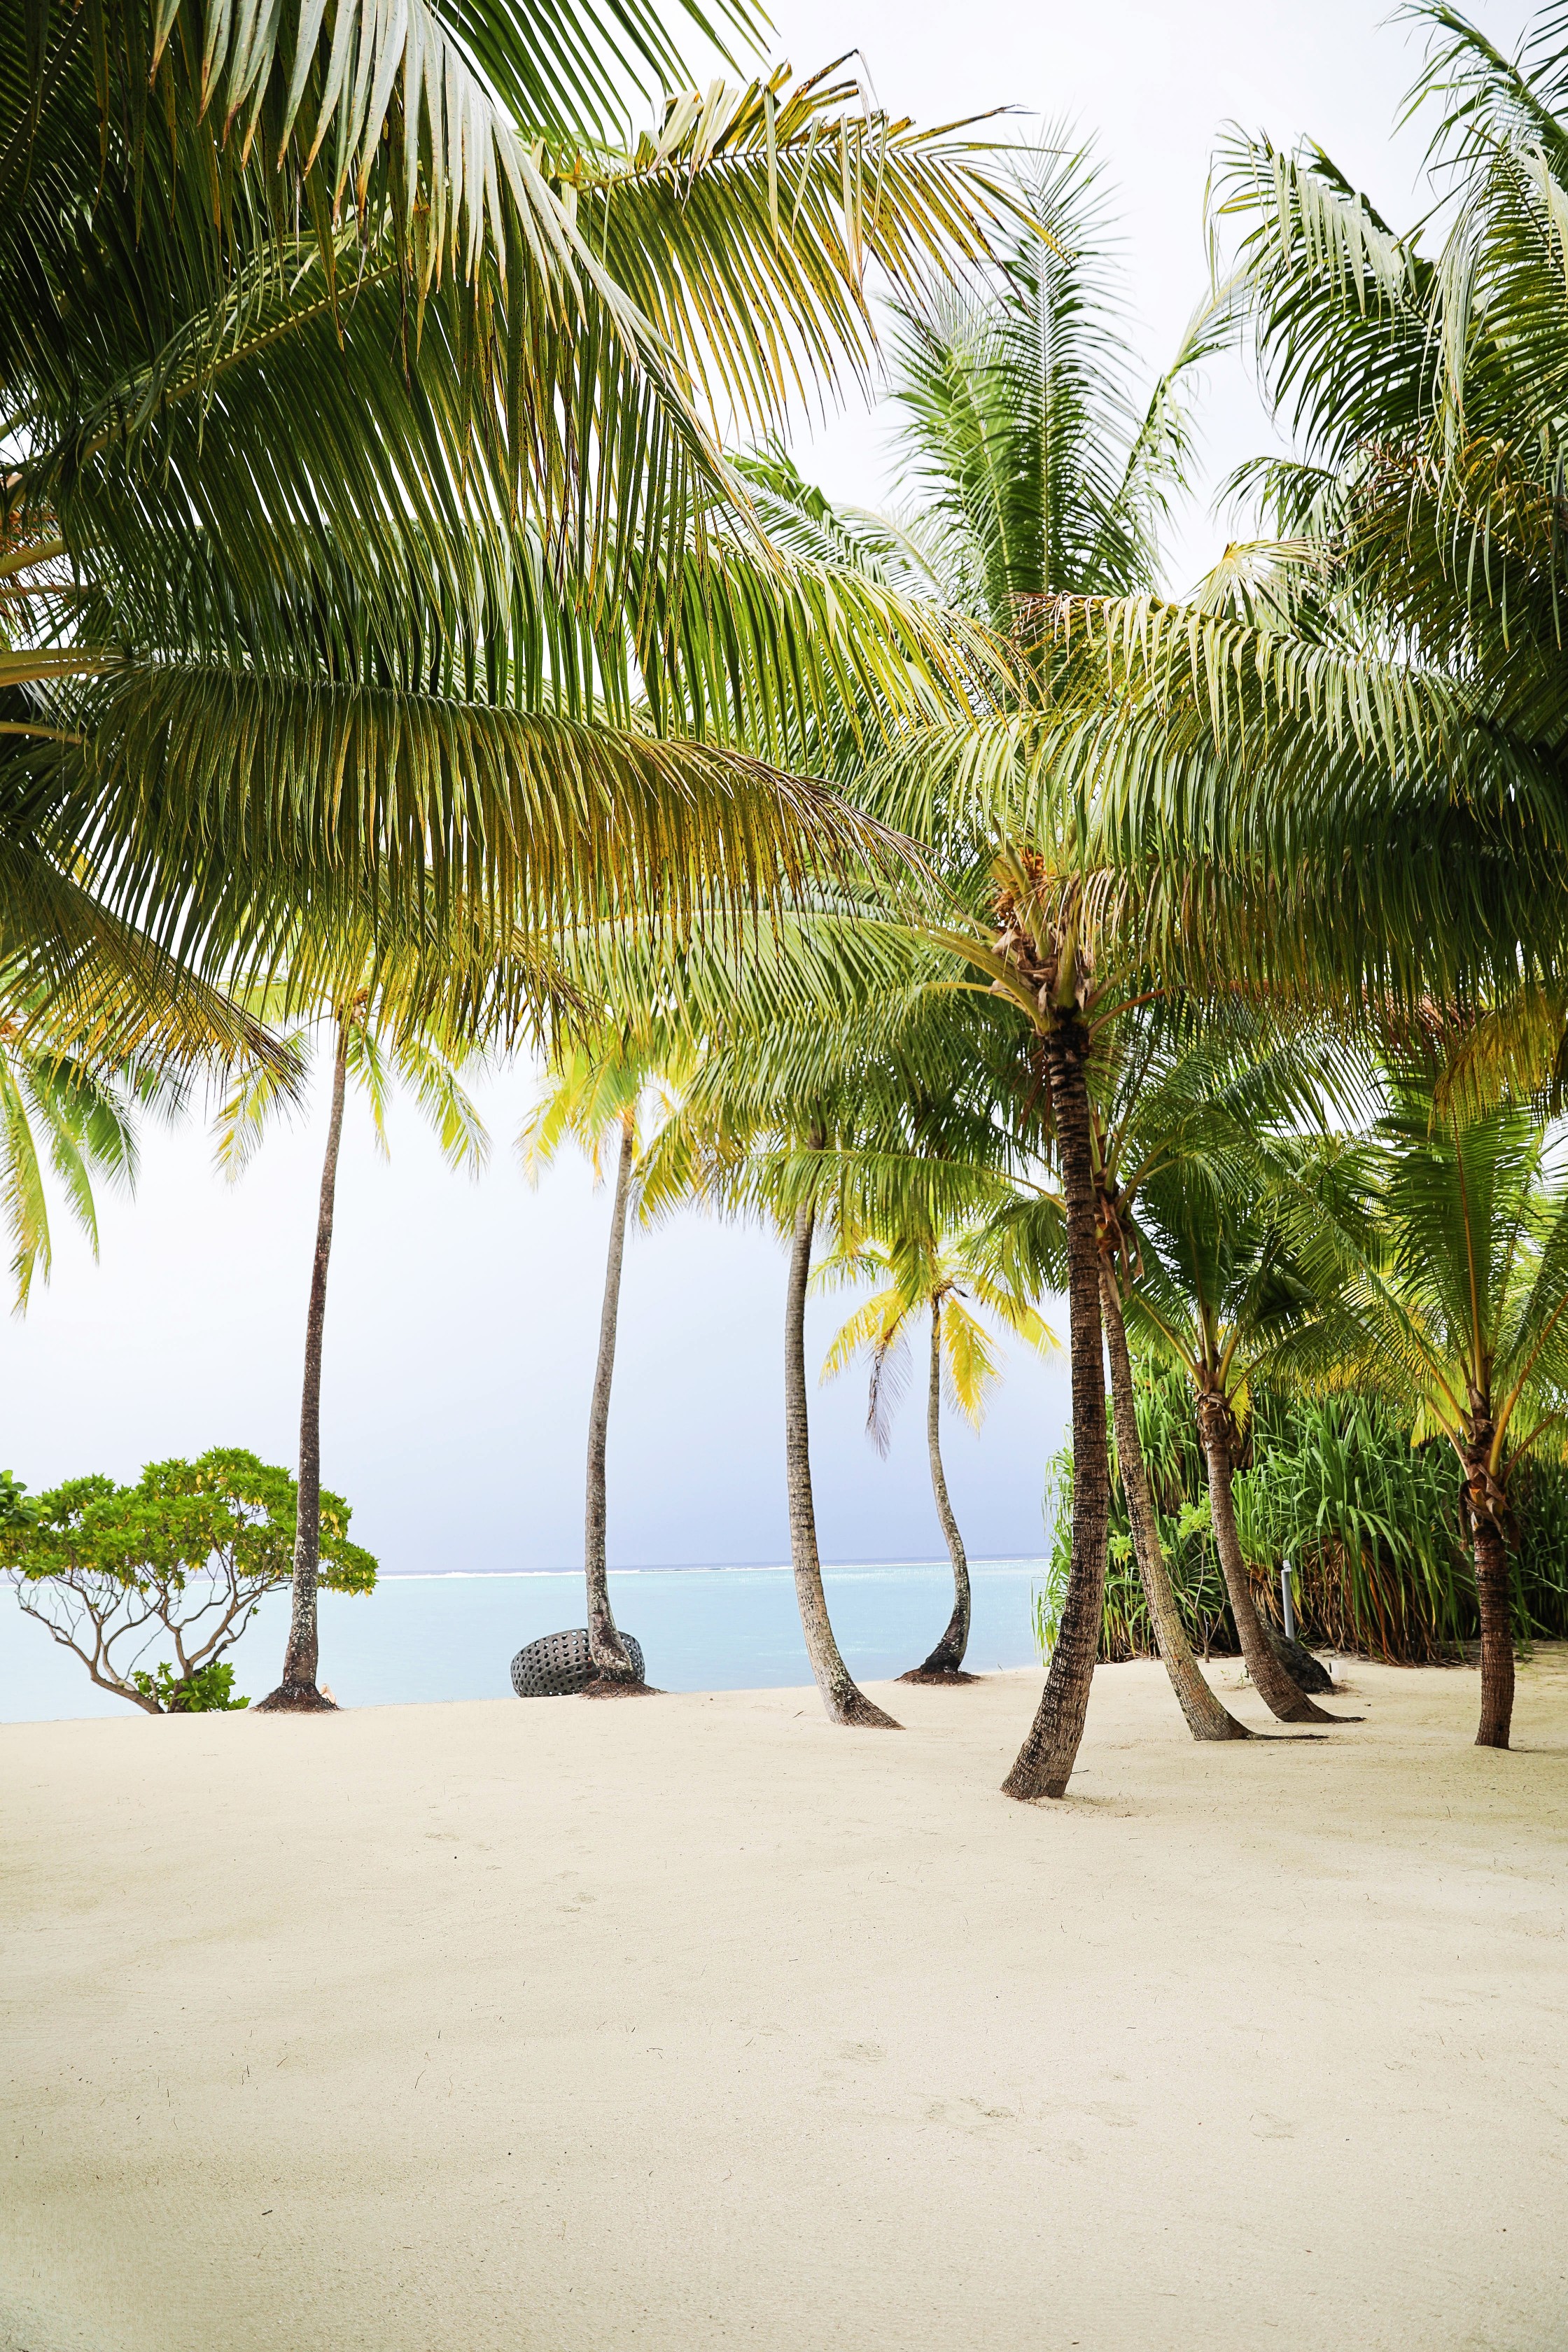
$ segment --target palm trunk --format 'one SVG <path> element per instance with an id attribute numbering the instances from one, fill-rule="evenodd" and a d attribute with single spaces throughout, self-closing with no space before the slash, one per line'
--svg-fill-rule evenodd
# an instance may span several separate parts
<path id="1" fill-rule="evenodd" d="M 617 1329 L 619 1295 L 635 1150 L 634 1125 L 629 1117 L 623 1120 L 608 1250 L 599 1346 L 589 1425 L 584 1551 L 590 1654 L 598 1688 L 631 1691 L 645 1689 L 616 1627 L 607 1588 L 606 1530 L 606 1437 Z"/>
<path id="2" fill-rule="evenodd" d="M 1473 1452 L 1467 1463 L 1481 1636 L 1481 1712 L 1476 1744 L 1503 1749 L 1510 1748 L 1515 1673 L 1510 1570 L 1505 1542 L 1493 1508 L 1489 1459 L 1490 1431 L 1486 1431 L 1486 1444 Z"/>
<path id="3" fill-rule="evenodd" d="M 1085 1065 L 1089 1037 L 1077 1013 L 1058 1021 L 1045 1036 L 1065 1202 L 1068 1248 L 1074 1476 L 1070 1571 L 1062 1618 L 1035 1722 L 1002 1789 L 1019 1801 L 1064 1795 L 1083 1733 L 1102 1623 L 1109 1504 L 1104 1380 L 1094 1181 Z"/>
<path id="4" fill-rule="evenodd" d="M 954 1606 L 943 1635 L 921 1665 L 899 1678 L 906 1683 L 974 1681 L 962 1671 L 971 1628 L 971 1588 L 965 1552 L 949 1496 L 940 1446 L 942 1381 L 942 1305 L 939 1297 L 931 1303 L 931 1336 L 927 1423 L 928 1450 L 933 1495 L 953 1570 Z"/>
<path id="5" fill-rule="evenodd" d="M 1320 1708 L 1301 1692 L 1268 1642 L 1252 1600 L 1235 1517 L 1232 1483 L 1234 1472 L 1227 1425 L 1228 1412 L 1222 1397 L 1206 1391 L 1198 1397 L 1197 1417 L 1207 1472 L 1214 1531 L 1232 1613 L 1248 1672 L 1256 1688 L 1277 1717 L 1283 1721 L 1331 1723 L 1339 1719 Z"/>
<path id="6" fill-rule="evenodd" d="M 786 1475 L 793 1566 L 798 1606 L 809 1660 L 829 1718 L 839 1725 L 866 1727 L 901 1727 L 861 1693 L 850 1675 L 837 1646 L 827 1612 L 816 1540 L 811 1475 L 805 1356 L 805 1313 L 814 1225 L 814 1211 L 803 1204 L 795 1215 L 786 1302 L 784 1363 Z"/>
<path id="7" fill-rule="evenodd" d="M 1204 1742 L 1249 1738 L 1249 1731 L 1232 1716 L 1207 1684 L 1194 1655 L 1166 1570 L 1137 1428 L 1132 1375 L 1119 1292 L 1111 1267 L 1101 1260 L 1101 1299 L 1109 1359 L 1118 1459 L 1133 1534 L 1134 1548 L 1145 1600 L 1160 1654 L 1179 1705 L 1194 1738 Z"/>
<path id="8" fill-rule="evenodd" d="M 293 1564 L 289 1628 L 281 1685 L 258 1705 L 258 1711 L 331 1711 L 334 1704 L 317 1689 L 319 1643 L 317 1599 L 320 1531 L 320 1402 L 324 1317 L 335 1204 L 335 1187 L 346 1087 L 349 1015 L 338 1016 L 328 1135 L 322 1170 L 315 1252 L 308 1312 L 300 1423 L 296 1534 Z"/>

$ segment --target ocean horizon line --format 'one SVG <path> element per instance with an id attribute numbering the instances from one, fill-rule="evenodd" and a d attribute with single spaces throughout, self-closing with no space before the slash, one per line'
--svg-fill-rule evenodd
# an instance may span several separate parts
<path id="1" fill-rule="evenodd" d="M 540 1569 L 488 1568 L 380 1571 L 377 1582 L 542 1578 L 583 1575 L 581 1562 Z M 792 1573 L 790 1561 L 766 1560 L 751 1562 L 611 1564 L 610 1575 Z M 903 1568 L 950 1570 L 951 1563 L 943 1559 L 897 1556 L 870 1556 L 823 1561 L 824 1572 L 850 1569 Z M 1046 1567 L 1047 1555 L 1013 1554 L 974 1555 L 971 1567 Z"/>

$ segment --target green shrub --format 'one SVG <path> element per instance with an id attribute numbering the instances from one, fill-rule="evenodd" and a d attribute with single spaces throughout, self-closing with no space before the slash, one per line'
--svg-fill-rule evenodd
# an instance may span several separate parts
<path id="1" fill-rule="evenodd" d="M 1309 1644 L 1404 1664 L 1457 1659 L 1479 1631 L 1458 1458 L 1443 1440 L 1413 1446 L 1409 1428 L 1379 1402 L 1355 1393 L 1307 1401 L 1265 1393 L 1255 1399 L 1245 1458 L 1234 1482 L 1237 1527 L 1260 1612 L 1279 1622 L 1279 1567 L 1293 1560 L 1298 1625 Z M 1210 1527 L 1206 1482 L 1186 1381 L 1181 1373 L 1137 1366 L 1137 1420 L 1169 1574 L 1192 1643 L 1201 1654 L 1238 1650 Z M 1508 1484 L 1514 1517 L 1515 1617 L 1518 1638 L 1568 1635 L 1568 1463 L 1532 1454 L 1512 1466 Z M 1110 1531 L 1100 1654 L 1107 1662 L 1155 1654 L 1112 1439 Z M 1071 1449 L 1050 1463 L 1045 1500 L 1048 1549 L 1045 1583 L 1035 1593 L 1035 1633 L 1043 1656 L 1055 1640 L 1070 1564 Z"/>
<path id="2" fill-rule="evenodd" d="M 160 1712 L 235 1711 L 248 1707 L 248 1697 L 232 1696 L 234 1668 L 229 1663 L 216 1661 L 178 1677 L 167 1661 L 160 1663 L 155 1675 L 133 1668 L 129 1678 L 142 1696 L 154 1700 Z"/>
<path id="3" fill-rule="evenodd" d="M 214 1449 L 193 1463 L 174 1460 L 147 1465 L 136 1486 L 121 1487 L 105 1476 L 80 1477 L 8 1512 L 0 1508 L 0 1576 L 14 1586 L 20 1606 L 81 1660 L 95 1683 L 151 1713 L 205 1711 L 246 1705 L 232 1697 L 232 1667 L 220 1662 L 268 1593 L 290 1582 L 298 1492 L 291 1475 L 238 1449 Z M 349 1507 L 340 1496 L 321 1495 L 320 1580 L 324 1589 L 364 1594 L 375 1585 L 376 1561 L 348 1538 Z M 141 1661 L 167 1644 L 175 1657 L 152 1672 Z"/>

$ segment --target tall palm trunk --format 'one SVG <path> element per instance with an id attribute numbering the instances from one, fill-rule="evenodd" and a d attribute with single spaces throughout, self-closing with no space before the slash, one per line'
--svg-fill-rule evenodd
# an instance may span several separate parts
<path id="1" fill-rule="evenodd" d="M 1515 1677 L 1510 1570 L 1505 1542 L 1494 1509 L 1495 1492 L 1489 1466 L 1492 1429 L 1489 1423 L 1474 1431 L 1466 1463 L 1481 1634 L 1481 1712 L 1476 1744 L 1506 1749 L 1510 1745 Z"/>
<path id="2" fill-rule="evenodd" d="M 350 1015 L 338 1016 L 328 1135 L 322 1170 L 315 1252 L 308 1312 L 301 1409 L 297 1511 L 289 1627 L 281 1685 L 260 1703 L 258 1711 L 330 1711 L 334 1704 L 317 1689 L 319 1643 L 317 1595 L 320 1535 L 320 1399 L 325 1307 L 335 1204 L 335 1187 L 345 1097 Z"/>
<path id="3" fill-rule="evenodd" d="M 635 1122 L 629 1114 L 623 1118 L 607 1258 L 598 1354 L 589 1424 L 584 1551 L 590 1654 L 597 1686 L 640 1691 L 645 1687 L 617 1632 L 608 1594 L 606 1548 L 606 1437 L 617 1330 L 619 1296 L 635 1150 Z"/>
<path id="4" fill-rule="evenodd" d="M 814 1211 L 803 1204 L 795 1219 L 785 1315 L 784 1365 L 786 1476 L 795 1585 L 808 1657 L 829 1718 L 838 1725 L 865 1727 L 901 1727 L 857 1687 L 839 1652 L 827 1612 L 816 1539 L 810 1465 L 805 1349 L 805 1315 L 814 1224 Z"/>
<path id="5" fill-rule="evenodd" d="M 931 1303 L 931 1333 L 927 1420 L 928 1451 L 934 1499 L 952 1562 L 954 1584 L 954 1603 L 948 1625 L 935 1647 L 921 1666 L 899 1678 L 906 1683 L 973 1681 L 961 1673 L 971 1629 L 971 1590 L 966 1555 L 947 1488 L 940 1443 L 942 1388 L 942 1301 L 934 1297 Z"/>
<path id="6" fill-rule="evenodd" d="M 1132 1529 L 1135 1552 L 1146 1603 L 1161 1656 L 1192 1736 L 1202 1742 L 1249 1738 L 1249 1730 L 1230 1714 L 1206 1682 L 1193 1653 L 1165 1566 L 1137 1428 L 1132 1372 L 1116 1279 L 1110 1266 L 1102 1258 L 1100 1271 L 1102 1307 L 1109 1359 L 1118 1460 Z"/>
<path id="7" fill-rule="evenodd" d="M 1211 1390 L 1198 1394 L 1197 1421 L 1207 1472 L 1214 1532 L 1233 1617 L 1247 1666 L 1256 1688 L 1277 1717 L 1283 1721 L 1331 1723 L 1340 1719 L 1317 1706 L 1297 1685 L 1267 1640 L 1252 1600 L 1235 1517 L 1233 1489 L 1234 1465 L 1230 1442 L 1230 1414 L 1224 1399 Z"/>
<path id="8" fill-rule="evenodd" d="M 1033 1726 L 1002 1789 L 1019 1801 L 1064 1795 L 1082 1735 L 1101 1632 L 1109 1511 L 1109 1481 L 1095 1188 L 1085 1066 L 1089 1037 L 1080 1013 L 1058 1014 L 1045 1038 L 1065 1203 L 1068 1265 L 1073 1481 L 1071 1563 L 1064 1608 L 1042 1697 Z"/>

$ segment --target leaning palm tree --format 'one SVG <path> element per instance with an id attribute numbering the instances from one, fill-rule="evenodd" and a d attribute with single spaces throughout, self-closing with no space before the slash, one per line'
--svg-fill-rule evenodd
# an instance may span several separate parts
<path id="1" fill-rule="evenodd" d="M 1191 325 L 1173 368 L 1141 399 L 1128 378 L 1108 255 L 1110 237 L 1096 167 L 1081 150 L 1057 157 L 1030 185 L 1031 210 L 1050 234 L 1025 233 L 1012 253 L 1009 281 L 978 302 L 946 301 L 909 321 L 898 352 L 909 477 L 934 569 L 1013 646 L 1017 683 L 1010 699 L 974 720 L 933 725 L 902 747 L 876 805 L 938 848 L 963 890 L 962 919 L 929 927 L 931 940 L 963 958 L 1027 1025 L 1048 1097 L 1065 1213 L 1075 1463 L 1072 1565 L 1062 1618 L 1037 1717 L 1005 1788 L 1020 1800 L 1064 1793 L 1081 1737 L 1100 1631 L 1108 1523 L 1105 1401 L 1089 1070 L 1097 1024 L 1124 994 L 1136 994 L 1124 940 L 1085 884 L 1084 843 L 1078 816 L 1034 791 L 1027 751 L 1048 726 L 1071 677 L 1048 617 L 1063 594 L 1123 594 L 1152 584 L 1160 525 L 1185 469 L 1190 438 L 1180 396 L 1184 376 L 1225 331 L 1224 304 L 1210 306 Z"/>
<path id="2" fill-rule="evenodd" d="M 1460 1462 L 1481 1624 L 1481 1703 L 1477 1745 L 1508 1748 L 1514 1691 L 1509 1478 L 1535 1451 L 1561 1449 L 1568 1408 L 1568 1193 L 1541 1119 L 1528 1106 L 1509 1105 L 1472 1117 L 1446 1100 L 1430 1070 L 1405 1066 L 1390 1076 L 1388 1107 L 1365 1143 L 1284 1185 L 1294 1227 L 1334 1298 L 1331 1311 L 1292 1342 L 1291 1356 L 1321 1379 L 1329 1361 L 1413 1413 L 1415 1440 L 1441 1436 Z"/>
<path id="3" fill-rule="evenodd" d="M 606 1449 L 626 1227 L 633 1199 L 639 1148 L 649 1144 L 674 1107 L 679 1075 L 670 1064 L 656 1072 L 642 1059 L 599 1040 L 591 1050 L 581 1045 L 563 1049 L 552 1059 L 542 1098 L 518 1137 L 524 1170 L 533 1182 L 569 1135 L 587 1151 L 597 1183 L 605 1143 L 615 1138 L 616 1171 L 598 1349 L 589 1419 L 584 1549 L 589 1649 L 594 1672 L 585 1695 L 592 1696 L 642 1693 L 647 1688 L 616 1626 L 608 1589 Z"/>
<path id="4" fill-rule="evenodd" d="M 838 1646 L 827 1606 L 818 1542 L 811 1456 L 805 1327 L 814 1244 L 820 1230 L 833 1223 L 835 1149 L 855 1138 L 868 1072 L 822 1068 L 823 1033 L 809 1045 L 796 1028 L 747 1027 L 730 1008 L 731 1027 L 700 1039 L 687 1024 L 708 992 L 700 967 L 667 976 L 663 993 L 673 1002 L 679 979 L 696 982 L 695 993 L 677 1019 L 676 1033 L 695 1048 L 679 1113 L 668 1120 L 649 1151 L 644 1173 L 644 1214 L 663 1215 L 692 1201 L 730 1216 L 755 1219 L 788 1241 L 784 1328 L 784 1467 L 793 1571 L 805 1645 L 829 1720 L 846 1727 L 900 1727 L 858 1688 Z M 834 1000 L 838 974 L 831 972 L 823 1006 Z"/>
<path id="5" fill-rule="evenodd" d="M 813 1245 L 820 1211 L 808 1192 L 797 1202 L 789 1229 L 790 1251 L 785 1307 L 784 1356 L 786 1482 L 793 1568 L 799 1611 L 813 1672 L 831 1720 L 843 1726 L 865 1728 L 900 1727 L 858 1687 L 839 1650 L 827 1609 L 817 1536 L 811 1467 L 805 1341 L 805 1323 Z M 819 1154 L 826 1137 L 816 1123 L 796 1141 L 806 1155 Z"/>
<path id="6" fill-rule="evenodd" d="M 944 1241 L 927 1229 L 914 1229 L 888 1242 L 871 1236 L 843 1244 L 820 1264 L 814 1280 L 821 1287 L 873 1283 L 879 1287 L 847 1318 L 830 1345 L 822 1378 L 834 1378 L 863 1356 L 870 1357 L 867 1432 L 880 1454 L 888 1452 L 892 1412 L 908 1380 L 909 1328 L 919 1318 L 930 1318 L 930 1343 L 926 1397 L 927 1448 L 933 1497 L 952 1568 L 955 1599 L 947 1626 L 925 1661 L 899 1678 L 903 1681 L 950 1685 L 975 1679 L 963 1671 L 971 1628 L 971 1590 L 966 1553 L 949 1494 L 941 1446 L 941 1415 L 944 1391 L 973 1428 L 980 1427 L 988 1391 L 1001 1374 L 994 1341 L 974 1306 L 1036 1349 L 1053 1349 L 1058 1345 L 1029 1298 L 978 1264 L 969 1235 L 959 1234 Z"/>
<path id="7" fill-rule="evenodd" d="M 1250 1736 L 1212 1691 L 1194 1657 L 1166 1566 L 1139 1431 L 1135 1380 L 1127 1333 L 1128 1290 L 1143 1268 L 1136 1217 L 1142 1190 L 1158 1177 L 1175 1186 L 1207 1183 L 1249 1149 L 1257 1122 L 1275 1120 L 1307 1092 L 1319 1057 L 1302 1054 L 1300 1040 L 1273 1049 L 1258 1021 L 1236 1006 L 1199 1020 L 1193 1006 L 1166 1001 L 1136 1009 L 1106 1024 L 1092 1074 L 1092 1156 L 1095 1171 L 1100 1291 L 1116 1454 L 1149 1620 L 1176 1700 L 1195 1739 L 1224 1742 Z M 1041 1287 L 1059 1282 L 1064 1251 L 1063 1203 L 1052 1192 L 1020 1187 L 991 1214 L 985 1237 L 988 1258 Z M 1010 1116 L 1023 1127 L 1047 1119 L 1048 1106 L 1013 1084 Z"/>
<path id="8" fill-rule="evenodd" d="M 1006 1787 L 1017 1798 L 1063 1794 L 1081 1736 L 1100 1627 L 1109 1499 L 1096 1214 L 1088 1074 L 1097 1024 L 1149 982 L 1135 927 L 1119 922 L 1089 865 L 1079 812 L 1039 785 L 1080 658 L 1051 625 L 1058 598 L 1126 593 L 1152 584 L 1160 525 L 1185 471 L 1190 438 L 1181 395 L 1185 374 L 1229 330 L 1224 299 L 1203 306 L 1166 376 L 1141 397 L 1131 383 L 1107 254 L 1110 239 L 1097 168 L 1084 150 L 1067 144 L 1022 183 L 1031 223 L 1008 246 L 1005 272 L 961 294 L 946 289 L 901 312 L 892 366 L 910 511 L 892 518 L 837 513 L 777 462 L 760 468 L 759 499 L 775 536 L 878 580 L 924 590 L 941 610 L 972 614 L 1007 653 L 986 693 L 961 709 L 928 707 L 880 757 L 846 736 L 839 753 L 861 802 L 918 839 L 946 886 L 945 903 L 893 917 L 948 966 L 939 983 L 991 989 L 1027 1038 L 1035 1089 L 1050 1097 L 1052 1141 L 1065 1203 L 1075 1456 L 1073 1571 L 1039 1712 Z M 888 919 L 887 907 L 861 908 L 861 927 Z"/>
<path id="9" fill-rule="evenodd" d="M 1287 1722 L 1333 1722 L 1300 1687 L 1267 1637 L 1253 1601 L 1236 1518 L 1233 1486 L 1253 1383 L 1268 1360 L 1314 1318 L 1321 1300 L 1303 1262 L 1258 1194 L 1236 1182 L 1232 1175 L 1189 1165 L 1171 1167 L 1144 1182 L 1137 1224 L 1138 1268 L 1127 1306 L 1135 1326 L 1190 1381 L 1198 1434 L 1206 1467 L 1215 1538 L 1236 1630 L 1251 1680 L 1273 1714 Z"/>
<path id="10" fill-rule="evenodd" d="M 1177 1699 L 1194 1738 L 1225 1740 L 1249 1736 L 1207 1685 L 1194 1657 L 1167 1574 L 1139 1435 L 1132 1369 L 1126 1331 L 1127 1298 L 1144 1269 L 1136 1224 L 1142 1196 L 1152 1182 L 1194 1194 L 1196 1220 L 1205 1225 L 1215 1192 L 1246 1192 L 1257 1138 L 1292 1118 L 1319 1119 L 1324 1101 L 1354 1089 L 1357 1066 L 1344 1052 L 1297 1023 L 1270 1024 L 1242 1005 L 1194 1008 L 1168 1001 L 1125 1015 L 1108 1038 L 1096 1088 L 1096 1158 L 1100 1198 L 1101 1286 L 1118 1460 L 1151 1622 Z"/>
<path id="11" fill-rule="evenodd" d="M 369 1104 L 376 1146 L 387 1153 L 386 1115 L 395 1085 L 409 1094 L 433 1130 L 447 1164 L 479 1173 L 488 1153 L 488 1139 L 478 1110 L 458 1075 L 473 1049 L 469 1039 L 442 1035 L 419 1020 L 419 1007 L 386 971 L 366 969 L 357 987 L 342 982 L 315 1023 L 285 1037 L 289 1088 L 267 1065 L 242 1069 L 220 1109 L 216 1129 L 218 1163 L 231 1181 L 238 1179 L 310 1064 L 314 1032 L 324 1028 L 332 1042 L 328 1116 L 307 1316 L 300 1414 L 297 1516 L 289 1626 L 280 1684 L 258 1706 L 268 1712 L 330 1711 L 335 1704 L 319 1689 L 318 1578 L 321 1521 L 321 1402 L 324 1328 L 343 1118 L 349 1082 L 355 1081 Z"/>

